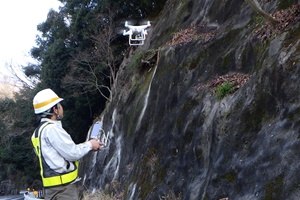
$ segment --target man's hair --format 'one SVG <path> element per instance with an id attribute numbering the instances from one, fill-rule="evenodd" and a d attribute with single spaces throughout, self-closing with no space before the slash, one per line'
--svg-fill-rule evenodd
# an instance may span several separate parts
<path id="1" fill-rule="evenodd" d="M 54 112 L 54 106 L 57 110 L 58 108 L 58 104 L 55 105 L 46 111 L 42 113 L 41 114 L 42 119 L 43 118 L 47 118 L 50 119 Z"/>

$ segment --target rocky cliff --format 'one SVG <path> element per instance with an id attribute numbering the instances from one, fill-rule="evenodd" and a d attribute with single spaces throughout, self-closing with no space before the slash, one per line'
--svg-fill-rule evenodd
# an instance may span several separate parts
<path id="1" fill-rule="evenodd" d="M 207 199 L 212 200 L 225 198 L 234 199 L 300 199 L 300 132 L 300 22 L 300 1 L 273 0 L 260 2 L 264 10 L 273 15 L 279 21 L 276 27 L 269 26 L 245 1 L 235 0 L 230 1 L 208 0 L 168 0 L 161 15 L 156 19 L 144 46 L 129 49 L 120 68 L 114 88 L 112 101 L 108 104 L 103 115 L 104 129 L 110 136 L 108 147 L 99 152 L 90 154 L 81 165 L 82 185 L 90 191 L 106 190 L 123 199 Z"/>

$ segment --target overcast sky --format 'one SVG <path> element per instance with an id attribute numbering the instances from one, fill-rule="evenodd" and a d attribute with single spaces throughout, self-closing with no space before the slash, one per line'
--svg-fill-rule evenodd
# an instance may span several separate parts
<path id="1" fill-rule="evenodd" d="M 0 23 L 1 27 L 0 36 L 0 69 L 1 75 L 6 74 L 6 67 L 7 63 L 11 64 L 15 66 L 23 66 L 32 61 L 32 59 L 29 54 L 30 49 L 35 45 L 35 40 L 37 33 L 37 25 L 45 21 L 47 17 L 48 11 L 52 8 L 58 10 L 59 5 L 61 5 L 58 0 L 2 0 L 0 8 Z"/>

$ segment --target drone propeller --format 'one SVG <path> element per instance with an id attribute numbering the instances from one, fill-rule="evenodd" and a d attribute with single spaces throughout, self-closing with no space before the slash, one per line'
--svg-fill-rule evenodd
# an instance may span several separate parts
<path id="1" fill-rule="evenodd" d="M 143 21 L 139 21 L 139 24 L 143 25 L 150 24 L 152 27 L 153 22 L 154 23 L 156 22 L 153 20 L 141 20 Z"/>

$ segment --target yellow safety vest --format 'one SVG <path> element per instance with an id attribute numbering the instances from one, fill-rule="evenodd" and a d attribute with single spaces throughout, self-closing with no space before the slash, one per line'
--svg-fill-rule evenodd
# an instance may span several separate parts
<path id="1" fill-rule="evenodd" d="M 77 178 L 78 174 L 78 161 L 75 162 L 75 169 L 72 171 L 65 173 L 60 173 L 56 172 L 49 167 L 45 161 L 43 156 L 42 153 L 42 149 L 40 143 L 40 138 L 43 128 L 49 124 L 51 122 L 42 122 L 39 126 L 34 132 L 31 139 L 36 153 L 39 159 L 40 168 L 40 172 L 42 179 L 43 184 L 45 188 L 50 187 L 59 186 L 68 184 L 72 182 Z"/>

